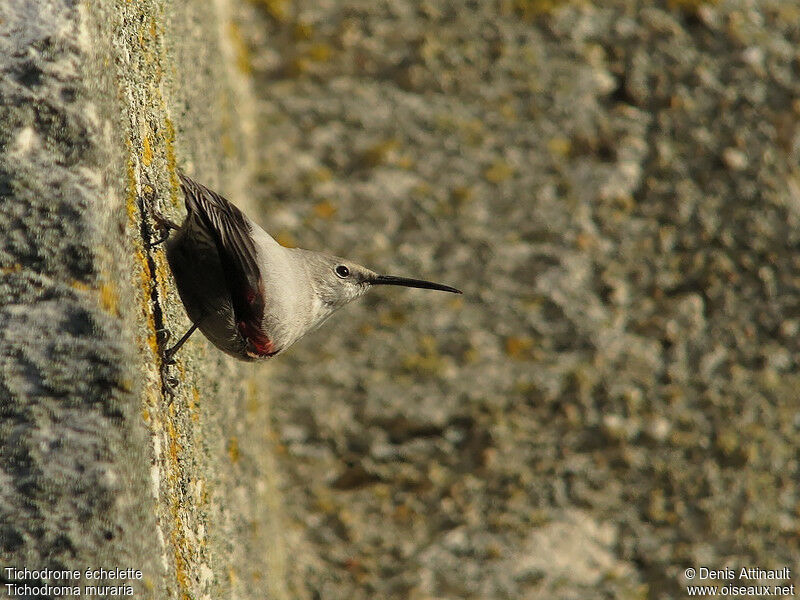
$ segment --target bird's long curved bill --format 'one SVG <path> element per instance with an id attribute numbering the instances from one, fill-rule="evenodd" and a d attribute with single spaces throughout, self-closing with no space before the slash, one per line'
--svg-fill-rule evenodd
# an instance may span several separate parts
<path id="1" fill-rule="evenodd" d="M 374 285 L 390 285 L 410 287 L 437 290 L 460 294 L 463 293 L 459 290 L 449 286 L 428 281 L 387 275 L 379 275 L 370 282 Z"/>

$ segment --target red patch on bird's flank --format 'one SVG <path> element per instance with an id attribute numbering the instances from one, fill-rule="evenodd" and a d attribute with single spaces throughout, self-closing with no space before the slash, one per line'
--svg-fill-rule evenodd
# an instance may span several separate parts
<path id="1" fill-rule="evenodd" d="M 277 352 L 271 340 L 259 329 L 251 324 L 241 320 L 238 324 L 239 331 L 259 357 L 266 357 L 271 356 Z"/>
<path id="2" fill-rule="evenodd" d="M 248 289 L 246 293 L 246 298 L 248 303 L 251 304 L 255 301 L 256 295 L 255 291 L 251 289 Z"/>

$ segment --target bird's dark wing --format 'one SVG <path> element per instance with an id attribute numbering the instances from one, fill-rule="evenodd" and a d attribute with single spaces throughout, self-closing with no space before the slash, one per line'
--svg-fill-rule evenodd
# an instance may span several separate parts
<path id="1" fill-rule="evenodd" d="M 227 281 L 237 322 L 244 322 L 259 326 L 263 315 L 264 302 L 263 283 L 258 264 L 256 247 L 252 235 L 252 225 L 242 212 L 225 198 L 191 179 L 182 173 L 179 174 L 189 216 L 196 216 L 214 238 Z"/>

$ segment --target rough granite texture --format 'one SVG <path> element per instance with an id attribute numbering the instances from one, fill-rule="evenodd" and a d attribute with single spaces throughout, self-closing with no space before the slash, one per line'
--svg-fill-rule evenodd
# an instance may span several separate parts
<path id="1" fill-rule="evenodd" d="M 268 366 L 286 506 L 295 597 L 331 600 L 359 598 L 684 598 L 686 567 L 791 567 L 794 585 L 800 584 L 799 438 L 800 240 L 800 3 L 791 0 L 550 1 L 254 0 L 241 6 L 259 104 L 258 196 L 263 199 L 263 224 L 286 243 L 335 252 L 387 272 L 425 277 L 464 288 L 463 299 L 417 290 L 381 289 L 348 309 Z"/>
<path id="2" fill-rule="evenodd" d="M 0 596 L 7 597 L 6 582 L 42 584 L 7 573 L 5 567 L 40 569 L 133 568 L 143 572 L 143 580 L 104 580 L 101 585 L 132 584 L 136 599 L 287 598 L 270 455 L 267 405 L 258 372 L 227 359 L 199 339 L 188 342 L 175 366 L 163 368 L 157 333 L 167 328 L 175 340 L 189 325 L 169 276 L 163 249 L 148 246 L 157 236 L 149 215 L 153 207 L 179 220 L 181 211 L 176 166 L 221 189 L 242 206 L 252 150 L 252 103 L 244 74 L 237 65 L 241 40 L 225 0 L 213 2 L 28 0 L 5 0 L 0 3 L 0 259 Z"/>

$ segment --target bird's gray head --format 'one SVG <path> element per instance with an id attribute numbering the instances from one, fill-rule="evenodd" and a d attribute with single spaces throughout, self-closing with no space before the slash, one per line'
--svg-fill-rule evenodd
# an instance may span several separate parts
<path id="1" fill-rule="evenodd" d="M 371 280 L 375 278 L 377 274 L 363 267 L 345 259 L 316 252 L 300 250 L 305 261 L 310 282 L 316 295 L 322 303 L 324 312 L 332 312 L 361 296 L 369 289 Z"/>
<path id="2" fill-rule="evenodd" d="M 339 257 L 298 249 L 302 254 L 307 267 L 310 280 L 315 293 L 322 303 L 320 318 L 320 322 L 338 309 L 366 293 L 373 285 L 391 285 L 438 290 L 461 294 L 460 290 L 448 286 L 427 281 L 387 275 L 382 275 L 346 259 Z"/>

